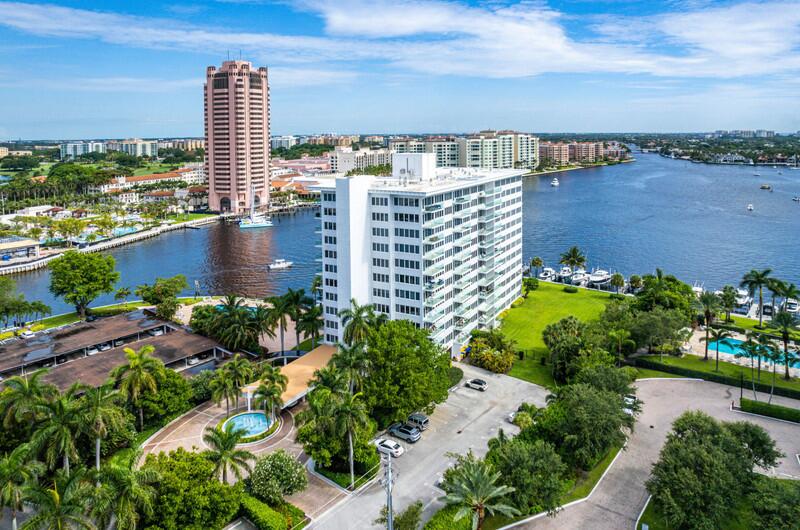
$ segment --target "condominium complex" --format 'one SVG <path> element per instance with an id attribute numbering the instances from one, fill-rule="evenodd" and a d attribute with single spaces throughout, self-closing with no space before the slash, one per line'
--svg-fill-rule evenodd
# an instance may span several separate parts
<path id="1" fill-rule="evenodd" d="M 190 151 L 206 147 L 203 139 L 188 138 L 190 139 L 180 139 L 162 140 L 158 142 L 158 149 L 180 149 L 186 151 Z"/>
<path id="2" fill-rule="evenodd" d="M 106 143 L 106 149 L 109 151 L 120 151 L 130 155 L 140 157 L 144 156 L 151 157 L 157 157 L 158 153 L 158 141 L 154 140 L 144 140 L 136 138 L 117 141 L 110 141 Z"/>
<path id="3" fill-rule="evenodd" d="M 560 165 L 568 165 L 570 160 L 569 145 L 564 143 L 541 142 L 539 145 L 539 160 L 546 161 L 550 161 L 549 164 Z"/>
<path id="4" fill-rule="evenodd" d="M 570 161 L 577 162 L 595 162 L 603 159 L 604 153 L 604 142 L 573 142 L 568 144 L 569 154 Z"/>
<path id="5" fill-rule="evenodd" d="M 0 158 L 5 158 L 3 157 L 9 156 L 9 149 L 6 147 L 0 146 Z"/>
<path id="6" fill-rule="evenodd" d="M 63 160 L 74 159 L 86 154 L 95 152 L 98 153 L 106 153 L 106 144 L 103 142 L 93 142 L 75 142 L 63 143 L 59 145 L 60 153 L 60 159 Z"/>
<path id="7" fill-rule="evenodd" d="M 209 185 L 209 208 L 216 211 L 242 213 L 250 208 L 251 203 L 258 207 L 269 204 L 269 94 L 267 68 L 262 66 L 255 71 L 248 61 L 224 61 L 219 71 L 213 65 L 207 68 L 204 90 L 205 103 L 204 107 L 205 121 L 206 169 Z"/>
<path id="8" fill-rule="evenodd" d="M 392 319 L 405 319 L 429 331 L 433 340 L 454 352 L 467 341 L 471 330 L 494 325 L 499 314 L 519 296 L 522 267 L 522 204 L 521 177 L 525 169 L 488 170 L 477 168 L 437 168 L 434 153 L 393 154 L 393 171 L 391 177 L 359 176 L 337 177 L 333 183 L 320 185 L 323 279 L 324 340 L 329 343 L 340 341 L 343 330 L 338 311 L 349 308 L 351 298 L 362 304 L 369 303 Z"/>
<path id="9" fill-rule="evenodd" d="M 330 155 L 330 168 L 334 172 L 346 173 L 353 170 L 362 170 L 370 166 L 385 165 L 391 164 L 391 151 L 387 149 L 363 149 L 355 151 L 349 147 L 337 147 Z"/>
<path id="10" fill-rule="evenodd" d="M 294 136 L 275 136 L 270 139 L 270 145 L 271 149 L 283 148 L 288 149 L 298 144 L 298 139 Z"/>
<path id="11" fill-rule="evenodd" d="M 437 167 L 471 167 L 487 169 L 510 169 L 514 168 L 533 169 L 538 163 L 538 138 L 529 134 L 512 131 L 482 131 L 482 132 L 464 137 L 429 137 L 423 140 L 415 139 L 394 139 L 389 142 L 390 149 L 399 153 L 431 153 L 435 155 Z"/>

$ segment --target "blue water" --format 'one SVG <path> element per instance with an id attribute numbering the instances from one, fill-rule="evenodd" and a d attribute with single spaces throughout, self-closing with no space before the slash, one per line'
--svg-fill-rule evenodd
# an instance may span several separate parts
<path id="1" fill-rule="evenodd" d="M 718 347 L 720 353 L 726 353 L 736 355 L 745 356 L 745 352 L 741 347 L 743 341 L 736 339 L 727 339 L 727 341 L 719 343 L 719 347 L 716 342 L 710 342 L 708 347 L 710 352 L 716 352 Z M 800 360 L 790 361 L 789 367 L 800 366 Z M 767 358 L 762 356 L 761 358 L 762 362 L 768 362 Z M 776 362 L 776 364 L 783 366 L 784 362 Z M 798 352 L 790 350 L 791 353 L 797 355 Z"/>
<path id="2" fill-rule="evenodd" d="M 230 425 L 237 429 L 242 429 L 246 432 L 245 436 L 254 436 L 262 433 L 268 430 L 271 424 L 271 420 L 266 416 L 264 412 L 249 412 L 236 415 L 227 420 L 223 425 L 223 429 Z"/>
<path id="3" fill-rule="evenodd" d="M 602 267 L 628 275 L 648 273 L 659 267 L 689 283 L 702 282 L 707 289 L 716 289 L 728 283 L 736 284 L 750 268 L 772 268 L 775 276 L 800 284 L 800 255 L 797 250 L 797 235 L 800 230 L 800 205 L 791 198 L 800 195 L 800 172 L 759 167 L 760 177 L 753 176 L 753 167 L 706 165 L 664 158 L 654 154 L 635 153 L 637 160 L 632 163 L 559 173 L 560 187 L 551 187 L 552 174 L 523 179 L 523 257 L 527 260 L 538 254 L 550 266 L 556 265 L 560 254 L 572 245 L 577 245 L 588 255 L 589 267 Z M 181 230 L 112 250 L 122 277 L 119 285 L 134 287 L 157 278 L 183 273 L 191 286 L 185 294 L 192 294 L 197 280 L 201 293 L 233 293 L 256 297 L 284 293 L 287 287 L 308 289 L 314 274 L 320 269 L 318 242 L 319 221 L 311 210 L 293 215 L 273 216 L 275 227 L 240 231 L 236 225 L 215 224 L 198 230 Z M 51 305 L 56 313 L 73 309 L 48 293 L 49 273 L 46 269 L 13 277 L 29 299 L 40 299 Z M 279 257 L 295 262 L 291 269 L 268 271 L 266 265 Z M 113 303 L 113 295 L 103 295 L 94 304 Z M 761 183 L 771 183 L 774 193 L 758 189 Z M 745 209 L 750 202 L 755 206 L 751 213 Z"/>

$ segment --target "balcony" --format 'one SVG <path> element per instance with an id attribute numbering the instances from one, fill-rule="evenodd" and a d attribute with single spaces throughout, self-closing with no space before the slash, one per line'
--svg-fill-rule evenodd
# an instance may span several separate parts
<path id="1" fill-rule="evenodd" d="M 426 276 L 435 276 L 444 270 L 446 266 L 445 263 L 440 261 L 429 266 L 424 269 L 423 274 Z"/>
<path id="2" fill-rule="evenodd" d="M 444 225 L 447 219 L 443 216 L 424 222 L 424 226 L 426 229 L 439 227 L 440 226 Z"/>

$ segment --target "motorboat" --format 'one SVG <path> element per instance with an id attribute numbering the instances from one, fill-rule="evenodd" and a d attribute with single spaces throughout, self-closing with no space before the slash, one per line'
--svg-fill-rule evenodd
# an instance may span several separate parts
<path id="1" fill-rule="evenodd" d="M 785 310 L 790 313 L 796 313 L 800 311 L 800 305 L 797 300 L 789 298 L 785 302 Z"/>
<path id="2" fill-rule="evenodd" d="M 800 196 L 796 196 L 791 199 L 795 202 L 800 202 Z"/>
<path id="3" fill-rule="evenodd" d="M 538 276 L 538 279 L 545 281 L 552 281 L 555 279 L 556 273 L 555 269 L 546 266 Z"/>
<path id="4" fill-rule="evenodd" d="M 609 283 L 611 279 L 611 275 L 608 271 L 601 269 L 595 269 L 589 276 L 589 285 L 599 286 L 604 285 Z"/>
<path id="5" fill-rule="evenodd" d="M 240 220 L 239 225 L 239 229 L 246 229 L 259 228 L 272 227 L 273 225 L 271 218 L 263 214 L 256 213 L 255 208 L 255 186 L 253 186 L 251 194 L 251 199 L 249 216 Z"/>
<path id="6" fill-rule="evenodd" d="M 760 187 L 760 189 L 765 190 L 770 190 L 772 189 L 771 185 L 767 184 L 762 184 Z"/>
<path id="7" fill-rule="evenodd" d="M 737 289 L 736 296 L 736 306 L 747 306 L 751 305 L 753 300 L 749 293 L 746 289 L 740 289 Z"/>
<path id="8" fill-rule="evenodd" d="M 572 276 L 573 272 L 570 266 L 562 266 L 557 275 L 557 279 L 560 281 L 566 281 Z"/>
<path id="9" fill-rule="evenodd" d="M 753 211 L 754 209 L 754 208 L 753 204 L 748 204 L 747 207 L 747 211 Z"/>
<path id="10" fill-rule="evenodd" d="M 693 286 L 691 287 L 692 291 L 697 298 L 698 298 L 703 294 L 704 290 L 704 289 L 703 285 L 696 282 L 695 282 Z"/>
<path id="11" fill-rule="evenodd" d="M 576 269 L 570 278 L 570 284 L 578 286 L 584 286 L 588 283 L 590 275 L 586 271 L 585 269 Z"/>
<path id="12" fill-rule="evenodd" d="M 752 174 L 755 176 L 760 176 L 760 173 L 756 172 Z"/>
<path id="13" fill-rule="evenodd" d="M 557 177 L 554 177 L 551 181 L 550 185 L 553 187 L 557 187 L 560 186 L 560 183 Z"/>
<path id="14" fill-rule="evenodd" d="M 277 259 L 267 265 L 269 270 L 274 270 L 285 269 L 290 268 L 293 264 L 293 262 L 283 259 Z"/>

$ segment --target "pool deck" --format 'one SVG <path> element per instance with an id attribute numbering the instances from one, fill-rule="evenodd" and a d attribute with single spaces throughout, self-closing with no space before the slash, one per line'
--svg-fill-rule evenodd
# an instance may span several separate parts
<path id="1" fill-rule="evenodd" d="M 705 342 L 700 339 L 705 337 L 705 331 L 699 329 L 694 331 L 689 341 L 691 349 L 688 353 L 701 357 L 705 356 Z M 718 356 L 721 361 L 748 367 L 750 366 L 750 361 L 746 358 L 738 358 L 733 354 L 720 351 Z M 735 332 L 731 332 L 731 338 L 742 341 L 747 340 L 743 334 Z M 800 369 L 796 367 L 790 367 L 789 372 L 792 377 L 800 377 Z M 716 351 L 713 347 L 709 347 L 709 358 L 716 357 Z M 765 365 L 771 369 L 772 364 L 768 361 L 764 361 Z M 778 363 L 779 369 L 783 370 L 783 364 Z"/>

